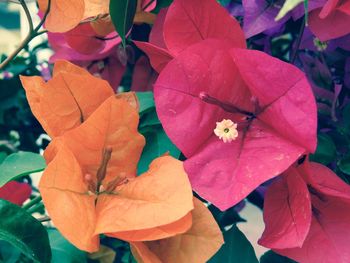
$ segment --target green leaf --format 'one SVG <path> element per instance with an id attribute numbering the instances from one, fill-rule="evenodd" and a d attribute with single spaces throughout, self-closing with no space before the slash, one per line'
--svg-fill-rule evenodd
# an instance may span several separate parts
<path id="1" fill-rule="evenodd" d="M 48 233 L 51 246 L 52 254 L 52 263 L 59 263 L 63 262 L 68 263 L 83 263 L 87 261 L 86 258 L 86 253 L 78 249 L 68 241 L 55 229 L 48 229 Z"/>
<path id="2" fill-rule="evenodd" d="M 139 102 L 139 114 L 142 115 L 151 110 L 155 108 L 155 104 L 153 96 L 153 92 L 136 92 L 137 97 Z"/>
<path id="3" fill-rule="evenodd" d="M 213 256 L 214 257 L 207 262 L 211 263 L 223 263 L 221 262 L 230 263 L 258 263 L 254 250 L 252 246 L 245 236 L 238 228 L 235 224 L 234 226 L 224 233 L 224 239 L 225 243 L 217 253 Z"/>
<path id="4" fill-rule="evenodd" d="M 42 224 L 20 207 L 0 198 L 0 240 L 6 241 L 21 251 L 26 256 L 36 262 L 45 263 L 51 261 L 51 252 L 48 235 Z"/>
<path id="5" fill-rule="evenodd" d="M 17 152 L 19 153 L 14 153 L 5 158 L 5 160 L 1 163 L 0 168 L 0 188 L 5 184 L 10 181 L 29 174 L 35 172 L 42 171 L 46 166 L 44 158 L 39 154 L 28 152 Z"/>
<path id="6" fill-rule="evenodd" d="M 224 7 L 228 5 L 231 1 L 232 0 L 217 0 L 218 3 L 220 3 L 220 5 L 224 6 Z"/>
<path id="7" fill-rule="evenodd" d="M 0 241 L 0 262 L 13 263 L 21 262 L 19 260 L 22 254 L 20 250 L 15 247 L 14 247 L 9 243 L 5 241 L 1 240 Z"/>
<path id="8" fill-rule="evenodd" d="M 338 166 L 341 171 L 346 174 L 350 175 L 350 154 L 346 156 L 341 160 L 339 161 Z"/>
<path id="9" fill-rule="evenodd" d="M 333 161 L 335 159 L 336 155 L 336 147 L 331 137 L 326 134 L 318 134 L 318 142 L 316 151 L 314 154 L 310 155 L 310 160 L 314 161 L 327 165 Z"/>
<path id="10" fill-rule="evenodd" d="M 271 250 L 263 254 L 260 259 L 260 263 L 296 263 L 296 262 L 286 257 L 279 255 Z"/>
<path id="11" fill-rule="evenodd" d="M 304 0 L 286 0 L 275 19 L 275 21 L 277 21 L 281 19 L 290 11 L 300 4 L 304 2 Z"/>
<path id="12" fill-rule="evenodd" d="M 342 115 L 343 113 L 343 123 L 345 127 L 348 130 L 346 131 L 350 131 L 350 104 L 348 104 L 343 110 Z"/>
<path id="13" fill-rule="evenodd" d="M 6 159 L 7 155 L 7 153 L 2 151 L 0 153 L 0 164 Z"/>
<path id="14" fill-rule="evenodd" d="M 143 150 L 140 160 L 138 164 L 138 175 L 148 170 L 149 164 L 156 158 L 168 152 L 172 156 L 179 159 L 180 152 L 174 144 L 173 144 L 165 133 L 161 125 L 157 125 L 157 127 L 150 131 L 144 134 L 146 141 L 146 145 Z"/>
<path id="15" fill-rule="evenodd" d="M 161 124 L 159 120 L 156 112 L 155 109 L 143 115 L 140 120 L 139 128 L 141 133 L 143 132 L 143 130 L 148 128 L 152 126 L 160 125 Z"/>
<path id="16" fill-rule="evenodd" d="M 237 211 L 236 213 L 235 207 L 232 207 L 224 211 L 219 210 L 217 207 L 211 204 L 211 205 L 208 206 L 208 208 L 214 217 L 223 232 L 226 228 L 226 227 L 230 226 L 239 222 L 246 222 L 246 220 L 240 217 L 239 213 Z"/>
<path id="17" fill-rule="evenodd" d="M 123 45 L 125 48 L 126 40 L 126 35 L 132 27 L 137 5 L 137 0 L 110 0 L 109 8 L 110 12 L 111 19 L 115 28 L 122 40 Z"/>

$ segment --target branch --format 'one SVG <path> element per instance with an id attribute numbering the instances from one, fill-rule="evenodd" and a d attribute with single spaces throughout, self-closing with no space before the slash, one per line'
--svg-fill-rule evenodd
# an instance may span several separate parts
<path id="1" fill-rule="evenodd" d="M 32 33 L 34 30 L 33 22 L 28 7 L 25 2 L 25 0 L 20 0 L 20 4 L 21 4 L 27 18 L 29 26 L 29 33 Z"/>
<path id="2" fill-rule="evenodd" d="M 299 32 L 298 36 L 296 41 L 294 50 L 292 50 L 292 52 L 290 62 L 292 64 L 294 64 L 295 60 L 296 60 L 298 51 L 301 43 L 302 37 L 304 33 L 306 22 L 306 17 L 304 16 Z"/>
<path id="3" fill-rule="evenodd" d="M 35 29 L 34 28 L 30 14 L 29 10 L 25 2 L 25 0 L 19 0 L 26 15 L 29 25 L 29 30 L 28 34 L 25 38 L 20 44 L 17 49 L 12 52 L 0 65 L 0 71 L 5 69 L 8 65 L 21 51 L 21 50 L 25 48 L 33 38 L 46 32 L 45 30 L 39 32 L 40 28 L 44 24 L 48 14 L 50 10 L 51 2 L 51 0 L 48 0 L 48 7 L 46 11 L 42 20 L 41 21 Z"/>

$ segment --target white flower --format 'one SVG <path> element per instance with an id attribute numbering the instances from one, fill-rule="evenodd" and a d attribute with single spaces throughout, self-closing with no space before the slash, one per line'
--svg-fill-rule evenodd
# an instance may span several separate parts
<path id="1" fill-rule="evenodd" d="M 216 122 L 216 127 L 214 130 L 215 135 L 219 137 L 219 139 L 223 140 L 225 142 L 224 143 L 233 141 L 234 140 L 238 137 L 237 124 L 232 121 L 228 119 L 224 119 L 220 122 Z"/>

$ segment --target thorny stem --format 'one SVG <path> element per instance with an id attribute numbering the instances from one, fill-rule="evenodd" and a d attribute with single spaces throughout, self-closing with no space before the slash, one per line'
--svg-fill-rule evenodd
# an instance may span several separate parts
<path id="1" fill-rule="evenodd" d="M 294 64 L 295 60 L 296 60 L 299 48 L 301 43 L 302 37 L 304 33 L 306 22 L 306 17 L 304 16 L 301 27 L 300 28 L 298 36 L 294 46 L 295 46 L 293 50 L 292 48 L 292 52 L 290 62 L 292 64 Z"/>
<path id="2" fill-rule="evenodd" d="M 47 9 L 42 20 L 41 21 L 34 29 L 34 27 L 30 13 L 27 5 L 25 1 L 26 0 L 19 0 L 20 3 L 26 15 L 29 25 L 29 30 L 28 34 L 23 40 L 20 44 L 17 49 L 12 52 L 0 65 L 0 70 L 2 70 L 8 66 L 8 65 L 21 51 L 23 49 L 28 45 L 31 40 L 35 38 L 35 37 L 47 32 L 46 30 L 41 31 L 39 32 L 40 29 L 44 23 L 50 10 L 51 2 L 51 0 L 48 0 L 48 4 Z"/>

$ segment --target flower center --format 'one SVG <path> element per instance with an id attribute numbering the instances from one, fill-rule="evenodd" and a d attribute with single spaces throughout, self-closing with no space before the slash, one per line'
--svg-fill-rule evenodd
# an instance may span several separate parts
<path id="1" fill-rule="evenodd" d="M 328 45 L 328 43 L 326 42 L 324 42 L 317 38 L 314 38 L 313 41 L 314 45 L 317 49 L 319 51 L 325 51 L 327 49 Z"/>
<path id="2" fill-rule="evenodd" d="M 219 139 L 223 140 L 225 142 L 224 143 L 233 141 L 234 140 L 238 137 L 237 124 L 238 123 L 235 123 L 231 120 L 227 119 L 223 119 L 221 122 L 217 122 L 216 124 L 216 128 L 214 130 L 215 135 L 219 137 Z"/>
<path id="3" fill-rule="evenodd" d="M 103 151 L 102 156 L 102 160 L 96 174 L 96 181 L 91 174 L 86 174 L 84 178 L 88 186 L 88 190 L 90 194 L 93 194 L 97 196 L 100 194 L 105 193 L 112 193 L 116 187 L 127 183 L 128 181 L 127 177 L 122 175 L 118 176 L 114 179 L 108 183 L 106 187 L 104 187 L 102 183 L 106 176 L 108 163 L 110 161 L 112 152 L 112 148 L 105 148 Z"/>

